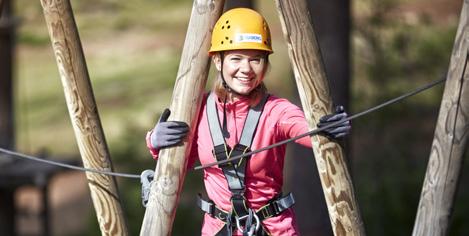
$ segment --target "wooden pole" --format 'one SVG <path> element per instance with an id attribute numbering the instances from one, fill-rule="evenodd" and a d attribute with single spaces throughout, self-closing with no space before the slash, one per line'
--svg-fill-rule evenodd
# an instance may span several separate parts
<path id="1" fill-rule="evenodd" d="M 465 0 L 463 4 L 459 25 L 457 32 L 452 54 L 444 92 L 441 104 L 430 155 L 413 231 L 413 236 L 444 235 L 448 235 L 449 231 L 449 222 L 451 217 L 455 194 L 457 188 L 464 155 L 467 145 L 469 129 L 469 64 L 468 60 L 469 40 L 469 2 Z"/>
<path id="2" fill-rule="evenodd" d="M 204 88 L 206 84 L 210 63 L 208 52 L 210 46 L 211 32 L 215 23 L 221 14 L 224 4 L 224 0 L 195 0 L 193 6 L 190 20 L 172 98 L 170 109 L 172 113 L 170 119 L 187 122 L 192 129 L 184 143 L 176 147 L 164 149 L 160 150 L 158 162 L 156 167 L 154 181 L 152 182 L 149 200 L 142 225 L 140 235 L 144 236 L 151 235 L 170 235 L 176 211 L 179 196 L 186 173 L 187 156 L 191 146 L 191 142 L 202 100 Z"/>
<path id="3" fill-rule="evenodd" d="M 287 42 L 289 56 L 291 61 L 302 104 L 310 129 L 314 129 L 320 117 L 333 111 L 331 98 L 321 56 L 305 0 L 292 1 L 288 0 L 276 0 L 277 8 L 285 37 Z M 363 223 L 360 214 L 358 205 L 354 195 L 354 191 L 350 175 L 344 158 L 342 149 L 339 144 L 322 136 L 316 135 L 311 138 L 316 162 L 328 209 L 330 219 L 334 235 L 365 235 Z"/>
<path id="4" fill-rule="evenodd" d="M 113 170 L 108 149 L 106 143 L 94 97 L 78 32 L 69 0 L 41 0 L 45 18 L 50 36 L 62 83 L 69 112 L 84 166 L 90 168 L 108 171 Z M 86 172 L 86 175 L 102 235 L 128 235 L 126 224 L 121 205 L 116 182 L 114 178 L 110 176 Z"/>

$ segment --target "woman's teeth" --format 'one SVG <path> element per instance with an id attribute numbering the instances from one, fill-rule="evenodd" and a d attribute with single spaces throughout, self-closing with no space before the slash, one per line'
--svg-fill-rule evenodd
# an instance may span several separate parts
<path id="1" fill-rule="evenodd" d="M 251 80 L 248 78 L 236 78 L 239 80 L 244 82 L 248 82 Z"/>

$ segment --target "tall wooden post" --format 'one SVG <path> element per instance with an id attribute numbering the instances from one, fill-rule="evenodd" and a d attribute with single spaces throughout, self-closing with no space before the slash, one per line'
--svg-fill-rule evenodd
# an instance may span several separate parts
<path id="1" fill-rule="evenodd" d="M 350 0 L 336 0 L 320 1 L 312 0 L 308 1 L 308 9 L 313 23 L 314 21 L 314 30 L 319 46 L 324 64 L 324 67 L 330 88 L 330 93 L 334 103 L 342 105 L 349 111 L 350 58 Z M 300 203 L 296 207 L 297 220 L 300 231 L 305 235 L 332 235 L 333 233 L 328 217 L 327 204 L 326 204 L 317 169 L 314 159 L 309 160 L 306 158 L 287 158 L 289 169 L 291 174 L 287 180 L 291 189 L 295 194 L 295 198 Z M 311 149 L 305 148 L 298 145 L 290 145 L 289 150 L 289 154 L 291 157 L 311 155 Z M 352 134 L 340 141 L 349 167 L 353 158 L 350 154 L 351 145 L 349 145 Z M 300 103 L 299 97 L 294 97 L 292 101 L 296 103 Z M 304 191 L 305 187 L 305 179 L 309 180 L 307 184 L 309 191 Z M 313 202 L 309 199 L 315 199 Z M 350 174 L 353 175 L 352 169 Z M 297 87 L 293 88 L 297 91 Z"/>
<path id="2" fill-rule="evenodd" d="M 306 2 L 302 0 L 293 1 L 285 0 L 276 0 L 277 8 L 287 44 L 288 50 L 304 111 L 311 129 L 315 128 L 320 116 L 333 112 L 332 103 L 324 68 L 318 45 L 310 18 Z M 333 230 L 335 235 L 365 235 L 364 228 L 357 202 L 354 195 L 354 191 L 350 175 L 340 145 L 322 136 L 316 135 L 311 138 L 315 157 L 320 178 L 324 193 Z"/>
<path id="3" fill-rule="evenodd" d="M 221 14 L 224 4 L 224 0 L 195 0 L 193 6 L 190 20 L 172 98 L 170 107 L 171 113 L 170 120 L 186 121 L 192 129 L 188 137 L 182 145 L 175 147 L 160 150 L 158 163 L 156 167 L 154 181 L 152 182 L 150 195 L 141 230 L 140 235 L 144 236 L 151 235 L 170 235 L 175 215 L 180 191 L 181 191 L 186 172 L 187 156 L 191 146 L 191 142 L 199 111 L 208 74 L 210 63 L 208 52 L 210 46 L 211 32 L 215 23 Z"/>
<path id="4" fill-rule="evenodd" d="M 108 149 L 106 143 L 94 97 L 78 32 L 69 0 L 41 0 L 42 6 L 64 90 L 66 100 L 74 131 L 84 166 L 90 168 L 108 171 L 113 170 Z M 102 235 L 127 235 L 128 231 L 122 209 L 115 179 L 110 176 L 92 173 L 86 173 L 91 194 Z"/>
<path id="5" fill-rule="evenodd" d="M 413 231 L 413 236 L 443 235 L 447 235 L 456 191 L 458 184 L 463 158 L 467 145 L 469 130 L 469 64 L 468 60 L 469 40 L 469 1 L 465 0 L 463 4 L 459 25 L 457 32 L 452 54 L 444 92 L 441 104 L 430 155 Z"/>

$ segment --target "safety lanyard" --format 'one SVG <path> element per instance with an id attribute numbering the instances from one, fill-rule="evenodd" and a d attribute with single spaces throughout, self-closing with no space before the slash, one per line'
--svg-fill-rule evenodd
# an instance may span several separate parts
<path id="1" fill-rule="evenodd" d="M 213 153 L 218 161 L 228 159 L 233 156 L 240 155 L 250 151 L 250 147 L 261 115 L 265 104 L 268 98 L 268 94 L 267 93 L 255 107 L 250 108 L 246 119 L 244 125 L 239 143 L 235 145 L 232 149 L 227 145 L 223 135 L 216 106 L 215 97 L 216 96 L 211 92 L 207 99 L 206 109 L 210 131 L 214 148 Z M 249 157 L 249 156 L 234 162 L 229 162 L 220 166 L 227 180 L 229 189 L 232 193 L 231 201 L 233 205 L 233 213 L 238 216 L 244 216 L 249 214 L 244 198 L 245 186 L 244 182 L 246 163 Z"/>

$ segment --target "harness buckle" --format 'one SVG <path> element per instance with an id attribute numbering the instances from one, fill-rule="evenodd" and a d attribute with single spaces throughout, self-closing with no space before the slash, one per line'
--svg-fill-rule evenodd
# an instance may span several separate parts
<path id="1" fill-rule="evenodd" d="M 221 220 L 222 221 L 226 222 L 228 220 L 226 214 L 222 213 L 224 212 L 219 211 L 215 217 Z"/>
<path id="2" fill-rule="evenodd" d="M 275 201 L 272 201 L 271 204 L 272 208 L 274 212 L 273 211 L 273 215 L 276 215 L 280 213 L 281 211 L 278 205 L 278 203 L 275 199 Z"/>
<path id="3" fill-rule="evenodd" d="M 231 147 L 225 144 L 219 144 L 221 145 L 214 146 L 213 150 L 212 148 L 212 153 L 215 158 L 218 161 L 228 159 L 231 152 Z M 218 165 L 221 166 L 219 167 L 231 165 L 233 163 L 231 162 L 226 162 L 228 163 Z"/>
<path id="4" fill-rule="evenodd" d="M 239 143 L 237 143 L 237 145 L 236 143 L 232 149 L 239 152 L 243 154 L 250 151 L 250 148 L 249 147 Z"/>

